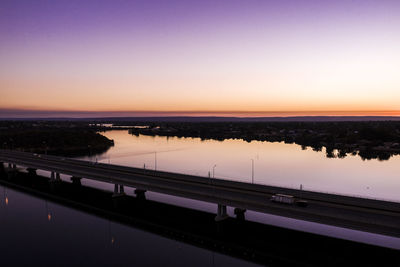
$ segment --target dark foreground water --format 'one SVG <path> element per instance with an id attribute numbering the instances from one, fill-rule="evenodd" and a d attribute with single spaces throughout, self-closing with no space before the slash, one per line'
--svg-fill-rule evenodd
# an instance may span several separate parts
<path id="1" fill-rule="evenodd" d="M 1 238 L 0 247 L 1 255 L 0 266 L 90 266 L 94 265 L 99 266 L 233 266 L 256 266 L 255 264 L 244 261 L 186 244 L 104 219 L 10 189 L 0 185 L 0 234 Z"/>

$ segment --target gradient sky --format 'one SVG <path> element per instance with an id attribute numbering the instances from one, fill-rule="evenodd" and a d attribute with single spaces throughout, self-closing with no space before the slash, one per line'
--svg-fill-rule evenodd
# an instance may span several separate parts
<path id="1" fill-rule="evenodd" d="M 0 8 L 0 109 L 12 109 L 102 111 L 191 111 L 208 113 L 251 112 L 286 112 L 293 113 L 356 114 L 364 112 L 370 114 L 400 115 L 400 1 L 376 0 L 310 1 L 294 0 L 269 1 L 244 0 L 208 1 L 172 0 L 114 1 L 36 0 L 1 0 Z"/>

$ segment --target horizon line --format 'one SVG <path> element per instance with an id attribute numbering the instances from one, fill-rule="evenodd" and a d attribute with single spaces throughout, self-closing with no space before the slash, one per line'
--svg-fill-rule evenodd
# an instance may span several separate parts
<path id="1" fill-rule="evenodd" d="M 331 117 L 366 117 L 370 116 L 377 117 L 400 117 L 400 110 L 331 110 L 319 111 L 315 110 L 303 111 L 237 111 L 239 110 L 233 111 L 198 111 L 194 110 L 182 111 L 177 110 L 175 111 L 149 111 L 145 110 L 117 111 L 113 110 L 107 111 L 94 111 L 82 110 L 61 110 L 39 109 L 20 109 L 0 108 L 0 119 L 3 118 L 80 118 L 131 117 L 240 117 L 244 118 L 259 117 L 316 117 L 320 116 Z"/>

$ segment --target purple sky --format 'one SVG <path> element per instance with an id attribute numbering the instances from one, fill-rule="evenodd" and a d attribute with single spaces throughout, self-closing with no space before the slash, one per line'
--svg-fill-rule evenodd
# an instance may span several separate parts
<path id="1" fill-rule="evenodd" d="M 0 5 L 0 72 L 0 109 L 13 109 L 101 111 L 200 111 L 207 112 L 244 111 L 289 112 L 300 111 L 400 111 L 400 101 L 400 1 L 376 0 L 310 1 L 244 1 L 231 0 L 219 1 L 150 1 L 83 1 L 1 0 Z"/>

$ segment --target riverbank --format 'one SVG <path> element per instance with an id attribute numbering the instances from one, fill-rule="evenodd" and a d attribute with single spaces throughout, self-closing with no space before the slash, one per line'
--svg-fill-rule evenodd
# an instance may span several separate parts
<path id="1" fill-rule="evenodd" d="M 214 123 L 175 123 L 171 122 L 165 123 L 148 123 L 149 127 L 143 128 L 133 128 L 129 130 L 130 134 L 137 135 L 189 137 L 196 137 L 204 140 L 209 139 L 217 140 L 236 139 L 240 139 L 249 142 L 254 140 L 259 141 L 294 143 L 300 145 L 304 149 L 310 148 L 315 151 L 321 151 L 325 148 L 327 158 L 343 158 L 350 154 L 359 156 L 365 160 L 371 159 L 386 160 L 395 155 L 400 155 L 400 122 L 390 121 L 371 121 L 369 122 L 276 122 L 254 123 L 245 122 L 241 123 L 226 122 Z"/>
<path id="2" fill-rule="evenodd" d="M 13 121 L 11 122 L 0 122 L 0 146 L 5 149 L 8 149 L 63 156 L 73 156 L 71 157 L 94 155 L 106 152 L 111 147 L 114 145 L 114 141 L 97 132 L 104 129 L 101 127 L 91 127 L 88 123 L 74 122 L 50 122 L 42 121 L 36 122 L 22 121 Z"/>

